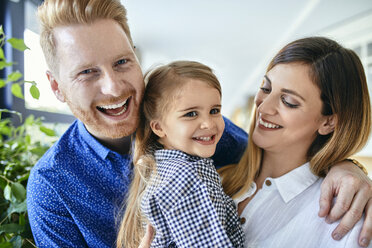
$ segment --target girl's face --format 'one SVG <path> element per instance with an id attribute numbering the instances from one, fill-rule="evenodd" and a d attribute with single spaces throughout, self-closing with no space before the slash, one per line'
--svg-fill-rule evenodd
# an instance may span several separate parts
<path id="1" fill-rule="evenodd" d="M 165 149 L 173 149 L 180 150 L 188 154 L 201 157 L 211 157 L 215 152 L 216 146 L 223 133 L 224 127 L 224 121 L 221 114 L 221 98 L 218 90 L 210 86 L 206 83 L 202 81 L 194 79 L 188 79 L 187 83 L 179 90 L 175 94 L 179 95 L 173 102 L 169 112 L 164 115 L 161 120 L 155 120 L 150 123 L 152 130 L 160 137 L 159 141 L 163 145 Z"/>
<path id="2" fill-rule="evenodd" d="M 256 116 L 256 125 L 252 137 L 255 144 L 266 151 L 279 152 L 301 152 L 306 154 L 310 146 L 319 132 L 322 135 L 330 133 L 333 130 L 330 126 L 329 119 L 321 114 L 322 108 L 322 102 L 320 96 L 320 90 L 312 81 L 309 75 L 309 66 L 297 63 L 290 63 L 288 64 L 279 64 L 272 68 L 265 76 L 262 86 L 256 96 L 255 101 L 257 107 Z"/>

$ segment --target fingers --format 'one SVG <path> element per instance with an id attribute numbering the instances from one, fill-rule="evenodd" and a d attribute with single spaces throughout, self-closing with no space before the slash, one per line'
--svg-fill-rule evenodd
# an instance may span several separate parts
<path id="1" fill-rule="evenodd" d="M 333 193 L 332 186 L 329 182 L 328 184 L 329 181 L 325 179 L 322 183 L 321 187 L 321 191 L 319 203 L 319 209 L 318 216 L 321 217 L 325 217 L 328 215 L 331 205 L 333 198 Z"/>
<path id="2" fill-rule="evenodd" d="M 359 181 L 357 181 L 354 177 L 348 176 L 349 177 L 344 179 L 340 185 L 339 188 L 335 205 L 332 207 L 326 219 L 327 224 L 328 223 L 332 223 L 335 221 L 340 219 L 349 209 L 355 195 L 358 191 L 363 195 L 361 196 L 367 197 L 363 193 L 359 186 Z M 365 206 L 360 204 L 361 200 L 359 200 L 359 201 L 355 206 L 355 208 L 359 208 L 360 211 L 364 211 L 363 210 Z M 364 205 L 366 202 L 368 201 L 364 201 Z M 367 199 L 368 200 L 369 196 Z"/>
<path id="3" fill-rule="evenodd" d="M 370 199 L 367 204 L 366 208 L 365 209 L 365 218 L 363 226 L 361 232 L 359 236 L 359 242 L 360 246 L 365 247 L 366 247 L 369 245 L 370 241 L 372 238 L 372 200 Z"/>
<path id="4" fill-rule="evenodd" d="M 147 224 L 146 229 L 145 236 L 143 237 L 139 246 L 139 248 L 149 248 L 151 245 L 152 240 L 154 235 L 154 231 L 153 227 L 149 224 Z"/>
<path id="5" fill-rule="evenodd" d="M 333 230 L 332 236 L 335 240 L 339 240 L 351 230 L 354 226 L 360 219 L 362 216 L 364 207 L 367 203 L 368 199 L 366 198 L 362 192 L 360 192 L 354 197 L 353 202 L 350 208 L 343 217 L 338 225 L 334 231 Z"/>

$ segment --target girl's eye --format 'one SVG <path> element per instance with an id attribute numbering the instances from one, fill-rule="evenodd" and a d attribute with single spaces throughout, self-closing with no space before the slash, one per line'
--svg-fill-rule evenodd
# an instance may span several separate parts
<path id="1" fill-rule="evenodd" d="M 295 108 L 299 107 L 299 104 L 290 103 L 288 100 L 286 100 L 285 96 L 281 96 L 281 99 L 283 103 L 287 106 L 291 108 Z"/>
<path id="2" fill-rule="evenodd" d="M 196 111 L 192 111 L 187 113 L 183 116 L 188 117 L 193 117 L 197 116 L 197 115 Z"/>
<path id="3" fill-rule="evenodd" d="M 212 109 L 211 108 L 210 114 L 216 114 L 220 113 L 220 109 L 216 108 Z"/>

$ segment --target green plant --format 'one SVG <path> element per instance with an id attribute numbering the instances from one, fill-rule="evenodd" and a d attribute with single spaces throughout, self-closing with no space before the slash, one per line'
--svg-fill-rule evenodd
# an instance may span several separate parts
<path id="1" fill-rule="evenodd" d="M 45 152 L 49 148 L 51 144 L 45 144 L 37 140 L 30 135 L 36 128 L 46 135 L 51 136 L 55 136 L 54 131 L 44 126 L 41 119 L 36 119 L 32 116 L 27 117 L 22 123 L 22 117 L 20 113 L 6 109 L 0 109 L 0 248 L 11 247 L 36 247 L 33 243 L 32 235 L 27 215 L 26 192 L 27 181 L 31 169 L 36 162 Z M 11 91 L 15 97 L 23 98 L 22 90 L 20 85 L 26 83 L 32 84 L 30 91 L 31 95 L 38 100 L 39 92 L 35 82 L 27 81 L 22 80 L 22 74 L 18 71 L 9 74 L 6 79 L 0 79 L 0 88 L 5 86 L 11 83 Z M 11 38 L 7 40 L 0 25 L 0 70 L 15 64 L 6 60 L 2 49 L 6 41 L 14 48 L 20 51 L 24 51 L 27 47 L 21 39 Z M 9 118 L 2 119 L 1 116 L 3 112 L 18 115 L 21 120 L 22 124 L 18 126 L 14 126 Z"/>

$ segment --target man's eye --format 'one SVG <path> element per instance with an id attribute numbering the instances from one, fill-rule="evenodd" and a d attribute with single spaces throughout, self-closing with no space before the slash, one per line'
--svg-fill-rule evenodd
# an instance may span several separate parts
<path id="1" fill-rule="evenodd" d="M 88 69 L 81 71 L 80 74 L 88 74 L 93 72 L 93 69 Z"/>
<path id="2" fill-rule="evenodd" d="M 220 113 L 220 109 L 216 108 L 212 109 L 211 108 L 210 114 L 216 114 Z"/>
<path id="3" fill-rule="evenodd" d="M 119 59 L 121 60 L 117 61 L 117 65 L 120 65 L 128 63 L 127 62 L 127 60 L 125 59 Z"/>
<path id="4" fill-rule="evenodd" d="M 183 116 L 188 117 L 193 117 L 197 116 L 197 115 L 196 111 L 192 111 L 187 113 Z"/>

